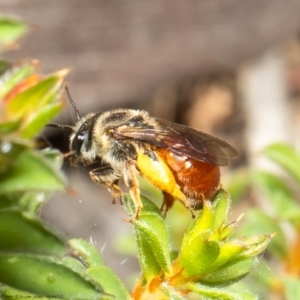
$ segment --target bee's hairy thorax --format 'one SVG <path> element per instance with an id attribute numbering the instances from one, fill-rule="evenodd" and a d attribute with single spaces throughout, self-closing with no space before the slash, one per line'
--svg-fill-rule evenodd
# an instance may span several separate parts
<path id="1" fill-rule="evenodd" d="M 77 155 L 79 161 L 90 161 L 91 163 L 98 157 L 103 161 L 117 168 L 123 167 L 124 163 L 129 160 L 135 160 L 138 144 L 132 140 L 117 139 L 111 132 L 119 127 L 131 127 L 140 126 L 145 123 L 148 125 L 147 121 L 149 117 L 148 113 L 144 111 L 125 109 L 118 109 L 116 110 L 109 111 L 102 113 L 93 113 L 89 114 L 83 118 L 75 125 L 73 134 L 70 139 L 70 147 Z"/>

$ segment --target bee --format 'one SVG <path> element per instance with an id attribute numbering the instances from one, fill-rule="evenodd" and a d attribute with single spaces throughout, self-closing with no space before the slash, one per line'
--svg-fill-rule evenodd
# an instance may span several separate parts
<path id="1" fill-rule="evenodd" d="M 213 136 L 186 126 L 170 122 L 166 120 L 150 116 L 147 111 L 132 109 L 116 109 L 104 112 L 90 113 L 81 118 L 77 108 L 71 97 L 67 86 L 65 85 L 66 94 L 75 111 L 77 121 L 75 126 L 53 124 L 49 125 L 62 128 L 68 127 L 72 132 L 69 140 L 70 156 L 74 164 L 81 164 L 90 168 L 89 174 L 92 181 L 107 188 L 113 199 L 114 204 L 118 198 L 122 204 L 123 192 L 119 185 L 119 180 L 123 179 L 135 206 L 135 219 L 139 218 L 143 206 L 140 196 L 138 176 L 142 176 L 163 192 L 163 203 L 160 209 L 165 217 L 175 200 L 180 201 L 193 215 L 193 210 L 201 209 L 204 200 L 212 197 L 220 187 L 220 166 L 225 166 L 229 164 L 229 160 L 238 156 L 237 150 L 224 141 Z"/>

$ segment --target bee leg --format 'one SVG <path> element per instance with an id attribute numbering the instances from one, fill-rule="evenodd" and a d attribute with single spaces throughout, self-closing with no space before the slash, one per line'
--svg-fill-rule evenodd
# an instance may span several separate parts
<path id="1" fill-rule="evenodd" d="M 195 195 L 193 196 L 195 197 L 188 197 L 187 200 L 188 206 L 186 206 L 189 210 L 192 216 L 192 218 L 196 218 L 195 217 L 194 211 L 197 210 L 201 210 L 203 208 L 203 204 L 206 199 L 205 195 L 203 193 L 199 193 Z"/>
<path id="2" fill-rule="evenodd" d="M 112 191 L 111 192 L 109 187 L 109 192 L 112 194 L 115 193 L 120 195 L 121 193 L 121 196 L 114 197 L 112 203 L 113 204 L 117 203 L 116 202 L 116 198 L 119 198 L 119 201 L 122 206 L 123 204 L 123 192 L 119 186 L 118 187 L 119 180 L 116 180 L 113 184 L 112 186 L 114 190 L 113 192 Z M 116 192 L 117 190 L 117 193 Z"/>
<path id="3" fill-rule="evenodd" d="M 193 208 L 192 207 L 188 207 L 189 210 L 193 219 L 195 218 L 195 213 L 194 215 Z"/>
<path id="4" fill-rule="evenodd" d="M 139 219 L 140 213 L 143 207 L 143 205 L 140 197 L 140 193 L 139 184 L 136 174 L 136 168 L 135 163 L 134 163 L 130 161 L 126 163 L 126 166 L 124 170 L 124 174 L 123 178 L 126 185 L 129 189 L 129 193 L 134 203 L 136 211 L 135 212 L 135 216 L 134 218 L 135 220 Z"/>
<path id="5" fill-rule="evenodd" d="M 174 203 L 175 199 L 173 196 L 165 192 L 163 192 L 163 197 L 164 195 L 163 202 L 163 203 L 160 209 L 164 218 L 166 218 L 167 213 L 172 207 Z M 195 215 L 193 211 L 194 208 L 188 204 L 186 200 L 184 201 L 181 199 L 179 199 L 183 204 L 190 212 L 192 216 L 192 218 L 195 218 Z"/>
<path id="6" fill-rule="evenodd" d="M 121 205 L 123 205 L 123 192 L 119 186 L 118 187 L 117 183 L 113 183 L 112 185 L 108 186 L 107 185 L 108 189 L 108 190 L 113 197 L 112 204 L 116 204 L 116 200 L 119 199 Z"/>
<path id="7" fill-rule="evenodd" d="M 163 192 L 163 201 L 162 205 L 160 209 L 164 218 L 166 218 L 167 213 L 171 208 L 173 205 L 175 200 L 173 196 L 165 192 Z"/>
<path id="8" fill-rule="evenodd" d="M 96 183 L 107 187 L 109 191 L 113 198 L 113 199 L 112 203 L 115 204 L 117 199 L 119 198 L 121 203 L 123 198 L 123 193 L 122 189 L 118 186 L 118 180 L 120 177 L 120 175 L 115 173 L 114 169 L 109 166 L 103 166 L 101 167 L 100 167 L 90 171 L 89 174 L 91 178 L 92 181 L 96 182 Z"/>

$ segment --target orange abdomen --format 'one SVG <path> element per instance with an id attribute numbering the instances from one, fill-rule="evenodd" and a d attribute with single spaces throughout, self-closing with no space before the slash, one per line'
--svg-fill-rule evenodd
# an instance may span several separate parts
<path id="1" fill-rule="evenodd" d="M 210 199 L 215 193 L 219 189 L 220 181 L 220 167 L 214 164 L 193 159 L 186 156 L 179 156 L 171 152 L 167 149 L 161 148 L 157 148 L 156 151 L 169 167 L 172 172 L 174 176 L 176 181 L 184 195 L 188 198 L 192 207 L 201 208 L 203 199 Z"/>

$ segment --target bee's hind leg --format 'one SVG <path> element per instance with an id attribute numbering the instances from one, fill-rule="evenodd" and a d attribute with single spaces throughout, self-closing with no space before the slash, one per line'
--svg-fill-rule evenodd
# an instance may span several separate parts
<path id="1" fill-rule="evenodd" d="M 113 198 L 112 204 L 116 204 L 116 199 L 119 199 L 121 204 L 123 203 L 123 193 L 122 189 L 118 186 L 118 181 L 121 176 L 117 173 L 115 171 L 112 167 L 108 166 L 104 166 L 97 168 L 90 171 L 89 174 L 92 181 L 96 182 L 96 183 L 107 187 L 109 191 Z"/>
<path id="2" fill-rule="evenodd" d="M 163 202 L 160 208 L 162 214 L 165 219 L 166 217 L 166 216 L 169 210 L 170 210 L 174 203 L 175 199 L 173 196 L 165 192 L 163 192 Z"/>

